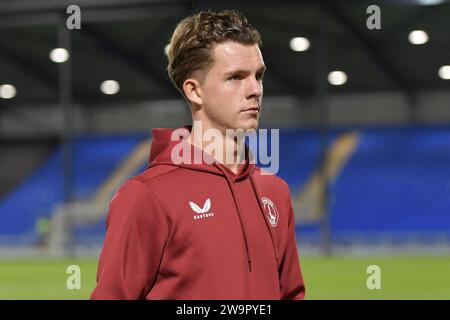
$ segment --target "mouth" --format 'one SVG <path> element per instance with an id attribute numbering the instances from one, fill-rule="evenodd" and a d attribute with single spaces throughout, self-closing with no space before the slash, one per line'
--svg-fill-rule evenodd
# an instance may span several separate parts
<path id="1" fill-rule="evenodd" d="M 242 112 L 250 114 L 258 114 L 260 111 L 260 106 L 256 106 L 254 107 L 247 108 L 243 110 L 242 111 Z"/>

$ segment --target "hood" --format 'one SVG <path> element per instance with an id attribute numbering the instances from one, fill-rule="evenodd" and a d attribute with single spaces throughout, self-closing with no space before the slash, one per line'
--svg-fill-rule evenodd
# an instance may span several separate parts
<path id="1" fill-rule="evenodd" d="M 245 162 L 239 165 L 239 169 L 236 174 L 224 165 L 214 160 L 211 156 L 195 146 L 184 140 L 183 136 L 178 137 L 177 141 L 172 141 L 172 135 L 176 129 L 166 128 L 156 128 L 152 130 L 152 141 L 150 153 L 149 163 L 146 169 L 154 166 L 163 165 L 170 165 L 184 168 L 192 170 L 206 172 L 212 174 L 223 176 L 227 183 L 230 190 L 239 219 L 245 243 L 245 249 L 250 272 L 252 267 L 251 254 L 247 240 L 248 238 L 245 224 L 242 218 L 242 211 L 236 199 L 237 196 L 235 190 L 234 183 L 242 180 L 249 179 L 258 204 L 259 209 L 266 224 L 271 237 L 276 259 L 278 260 L 278 255 L 273 234 L 266 218 L 263 207 L 260 201 L 261 197 L 258 192 L 253 176 L 254 172 L 257 167 L 250 160 L 252 156 L 250 151 L 247 145 L 245 145 Z M 174 148 L 180 148 L 181 150 L 175 150 L 182 156 L 182 150 L 190 149 L 191 160 L 189 164 L 185 163 L 178 164 L 173 162 L 171 155 Z M 191 126 L 185 126 L 179 129 L 184 129 L 184 136 L 185 138 L 192 128 Z M 194 163 L 194 157 L 202 160 Z M 184 149 L 179 147 L 184 145 Z"/>
<path id="2" fill-rule="evenodd" d="M 213 174 L 224 175 L 228 176 L 233 181 L 245 179 L 247 177 L 251 176 L 256 168 L 255 164 L 249 162 L 252 156 L 247 144 L 245 147 L 245 161 L 240 165 L 237 173 L 232 172 L 230 169 L 223 164 L 216 161 L 207 153 L 203 152 L 202 150 L 186 141 L 183 141 L 183 136 L 179 136 L 176 141 L 172 141 L 171 138 L 175 130 L 171 128 L 156 128 L 152 130 L 152 140 L 148 168 L 157 165 L 165 164 L 200 171 L 205 171 Z M 183 157 L 183 150 L 190 149 L 190 159 L 189 163 L 184 163 L 178 164 L 173 162 L 171 155 L 174 148 L 179 148 L 182 150 L 176 153 Z M 191 126 L 184 126 L 179 130 L 183 130 L 186 136 L 192 128 Z"/>

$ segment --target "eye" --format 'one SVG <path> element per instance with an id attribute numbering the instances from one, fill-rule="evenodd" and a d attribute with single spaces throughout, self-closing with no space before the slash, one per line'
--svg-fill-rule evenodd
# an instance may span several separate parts
<path id="1" fill-rule="evenodd" d="M 231 80 L 241 80 L 244 78 L 242 76 L 238 75 L 234 75 L 229 78 Z"/>

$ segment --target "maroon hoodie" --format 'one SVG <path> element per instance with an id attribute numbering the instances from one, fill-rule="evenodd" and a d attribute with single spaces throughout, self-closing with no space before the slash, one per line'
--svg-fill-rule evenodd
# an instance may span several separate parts
<path id="1" fill-rule="evenodd" d="M 246 159 L 236 175 L 222 164 L 174 164 L 171 160 L 171 151 L 178 142 L 171 140 L 172 129 L 153 129 L 149 167 L 145 171 L 127 181 L 118 191 L 111 201 L 107 222 L 107 230 L 97 272 L 97 285 L 92 294 L 91 299 L 286 299 L 304 299 L 305 290 L 297 250 L 294 229 L 294 216 L 288 184 L 274 175 L 263 175 L 259 168 Z M 203 152 L 189 144 L 193 151 Z"/>

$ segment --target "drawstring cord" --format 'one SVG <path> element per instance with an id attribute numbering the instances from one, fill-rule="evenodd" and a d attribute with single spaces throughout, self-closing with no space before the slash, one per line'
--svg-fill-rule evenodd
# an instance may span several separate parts
<path id="1" fill-rule="evenodd" d="M 222 168 L 219 167 L 221 166 L 217 166 L 218 169 L 222 171 L 224 175 L 231 192 L 233 199 L 235 207 L 236 208 L 239 219 L 243 233 L 247 258 L 250 273 L 251 271 L 252 273 L 252 266 L 250 249 L 248 243 L 245 226 L 241 216 L 239 206 L 232 188 L 232 183 L 226 172 L 224 172 Z"/>

